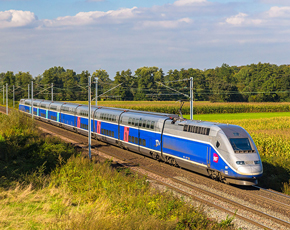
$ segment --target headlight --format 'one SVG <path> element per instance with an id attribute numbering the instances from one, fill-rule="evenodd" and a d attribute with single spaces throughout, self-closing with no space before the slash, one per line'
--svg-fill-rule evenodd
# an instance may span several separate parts
<path id="1" fill-rule="evenodd" d="M 245 165 L 245 162 L 243 161 L 236 161 L 236 164 L 239 165 Z"/>
<path id="2" fill-rule="evenodd" d="M 254 161 L 255 164 L 260 164 L 260 161 Z"/>

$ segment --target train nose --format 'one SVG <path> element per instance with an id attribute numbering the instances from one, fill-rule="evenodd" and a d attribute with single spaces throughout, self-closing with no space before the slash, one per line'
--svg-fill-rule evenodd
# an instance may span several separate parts
<path id="1" fill-rule="evenodd" d="M 244 174 L 258 174 L 262 173 L 263 170 L 262 169 L 261 165 L 249 165 L 245 166 L 239 166 L 237 169 L 239 173 Z"/>
<path id="2" fill-rule="evenodd" d="M 261 165 L 257 165 L 253 166 L 250 166 L 251 168 L 252 173 L 257 174 L 258 173 L 262 173 L 263 169 L 262 169 Z"/>

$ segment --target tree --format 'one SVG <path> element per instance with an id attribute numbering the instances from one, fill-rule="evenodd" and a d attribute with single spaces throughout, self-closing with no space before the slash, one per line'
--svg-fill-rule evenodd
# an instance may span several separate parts
<path id="1" fill-rule="evenodd" d="M 100 95 L 104 93 L 110 89 L 112 85 L 112 81 L 113 82 L 109 77 L 108 73 L 104 70 L 100 69 L 101 70 L 96 70 L 92 75 L 93 78 L 98 78 L 98 95 Z"/>

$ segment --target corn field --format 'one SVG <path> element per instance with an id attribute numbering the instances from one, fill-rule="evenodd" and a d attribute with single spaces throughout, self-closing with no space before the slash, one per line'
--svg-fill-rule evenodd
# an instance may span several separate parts
<path id="1" fill-rule="evenodd" d="M 232 113 L 247 113 L 270 112 L 290 112 L 290 103 L 286 102 L 280 103 L 222 103 L 200 102 L 193 102 L 193 114 L 209 114 Z M 116 107 L 130 109 L 147 111 L 176 114 L 179 113 L 180 103 L 173 101 L 99 101 L 98 106 Z M 182 114 L 190 114 L 190 102 L 185 102 L 182 108 Z M 72 103 L 88 104 L 86 101 L 73 101 Z M 93 106 L 96 102 L 92 102 Z"/>

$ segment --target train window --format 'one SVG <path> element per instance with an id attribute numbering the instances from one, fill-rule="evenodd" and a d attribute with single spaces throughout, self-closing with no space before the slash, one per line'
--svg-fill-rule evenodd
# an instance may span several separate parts
<path id="1" fill-rule="evenodd" d="M 141 141 L 143 142 L 142 145 L 145 146 L 146 146 L 146 140 L 144 139 Z"/>
<path id="2" fill-rule="evenodd" d="M 155 123 L 155 121 L 152 121 L 151 124 L 151 129 L 154 129 Z"/>
<path id="3" fill-rule="evenodd" d="M 57 110 L 57 106 L 51 106 L 51 110 Z"/>
<path id="4" fill-rule="evenodd" d="M 184 125 L 183 130 L 183 131 L 187 131 L 188 129 L 188 125 Z"/>
<path id="5" fill-rule="evenodd" d="M 150 128 L 151 121 L 149 120 L 147 120 L 147 128 Z"/>
<path id="6" fill-rule="evenodd" d="M 135 123 L 135 118 L 133 118 L 132 121 L 132 125 L 136 124 Z"/>
<path id="7" fill-rule="evenodd" d="M 108 135 L 111 136 L 112 132 L 111 134 L 111 130 L 110 130 Z"/>
<path id="8" fill-rule="evenodd" d="M 116 136 L 114 135 L 114 131 L 112 131 L 112 137 Z"/>
<path id="9" fill-rule="evenodd" d="M 135 137 L 135 144 L 138 144 L 138 139 L 139 138 Z"/>
<path id="10" fill-rule="evenodd" d="M 129 142 L 132 142 L 132 136 L 129 136 Z"/>
<path id="11" fill-rule="evenodd" d="M 138 126 L 139 120 L 137 118 L 135 121 L 135 126 Z"/>
<path id="12" fill-rule="evenodd" d="M 143 120 L 143 127 L 146 128 L 146 120 Z"/>
<path id="13" fill-rule="evenodd" d="M 206 135 L 209 135 L 210 131 L 210 128 L 207 128 L 207 132 Z"/>
<path id="14" fill-rule="evenodd" d="M 196 133 L 200 134 L 200 127 L 197 127 L 197 129 Z"/>
<path id="15" fill-rule="evenodd" d="M 104 134 L 104 129 L 101 129 L 101 134 Z"/>
<path id="16" fill-rule="evenodd" d="M 251 151 L 252 149 L 251 145 L 248 138 L 233 138 L 229 140 L 231 141 L 230 142 L 232 146 L 235 151 Z"/>
<path id="17" fill-rule="evenodd" d="M 131 116 L 128 121 L 128 124 L 131 125 L 132 121 L 132 120 Z"/>

